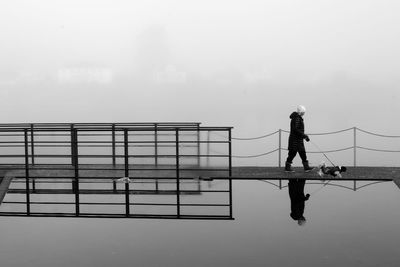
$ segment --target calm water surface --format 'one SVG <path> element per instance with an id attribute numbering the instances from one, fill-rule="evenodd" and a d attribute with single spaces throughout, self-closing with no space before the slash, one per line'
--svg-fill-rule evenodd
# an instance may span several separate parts
<path id="1" fill-rule="evenodd" d="M 172 266 L 339 266 L 398 266 L 400 262 L 400 207 L 400 189 L 391 182 L 373 185 L 354 191 L 337 187 L 306 184 L 305 193 L 312 193 L 311 198 L 306 203 L 304 215 L 308 222 L 302 227 L 290 218 L 290 202 L 287 188 L 280 189 L 262 181 L 235 181 L 233 187 L 235 221 L 154 220 L 148 219 L 115 219 L 0 217 L 0 229 L 1 233 L 0 248 L 1 266 Z M 343 185 L 353 187 L 353 182 L 342 182 Z"/>

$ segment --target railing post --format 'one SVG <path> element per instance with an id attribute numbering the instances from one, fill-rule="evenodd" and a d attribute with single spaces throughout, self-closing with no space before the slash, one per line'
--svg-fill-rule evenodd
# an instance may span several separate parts
<path id="1" fill-rule="evenodd" d="M 31 164 L 34 165 L 35 165 L 35 161 L 34 154 L 35 156 L 34 149 L 34 126 L 35 125 L 31 124 L 30 130 L 31 144 Z"/>
<path id="2" fill-rule="evenodd" d="M 201 148 L 200 137 L 200 126 L 201 125 L 197 124 L 197 166 L 200 167 L 201 163 L 200 154 L 201 156 L 200 146 Z"/>
<path id="3" fill-rule="evenodd" d="M 354 167 L 357 167 L 357 159 L 356 155 L 357 151 L 357 128 L 355 127 L 353 127 L 353 153 L 354 153 L 353 157 L 353 161 Z"/>
<path id="4" fill-rule="evenodd" d="M 31 164 L 33 165 L 35 164 L 35 160 L 34 155 L 35 155 L 34 150 L 34 126 L 32 123 L 30 126 L 30 134 L 31 156 Z M 35 183 L 35 179 L 32 179 L 32 189 L 34 192 L 36 188 Z"/>
<path id="5" fill-rule="evenodd" d="M 76 148 L 76 140 L 75 129 L 73 124 L 71 124 L 70 127 L 70 137 L 71 157 L 71 163 L 72 167 L 75 167 L 76 163 L 76 153 L 77 155 Z M 75 188 L 76 184 L 74 180 L 72 182 L 72 190 L 74 194 L 76 190 Z"/>
<path id="6" fill-rule="evenodd" d="M 159 124 L 155 123 L 154 128 L 154 149 L 155 163 L 156 168 L 158 165 L 158 125 Z"/>
<path id="7" fill-rule="evenodd" d="M 76 164 L 74 163 L 75 157 L 75 153 L 74 148 L 75 150 L 73 143 L 74 145 L 74 124 L 71 124 L 70 127 L 70 137 L 71 141 L 70 139 L 71 149 L 71 165 L 73 166 Z"/>
<path id="8" fill-rule="evenodd" d="M 154 160 L 156 168 L 158 167 L 158 125 L 156 122 L 154 125 Z M 155 179 L 155 185 L 156 189 L 155 189 L 158 194 L 159 188 L 159 186 L 158 179 Z"/>
<path id="9" fill-rule="evenodd" d="M 79 217 L 80 212 L 80 208 L 79 183 L 79 170 L 78 151 L 78 136 L 77 129 L 73 129 L 72 131 L 73 137 L 73 143 L 72 145 L 74 153 L 73 158 L 74 174 L 73 191 L 75 195 L 75 215 Z"/>
<path id="10" fill-rule="evenodd" d="M 207 167 L 209 167 L 210 163 L 210 130 L 208 130 L 207 133 L 207 153 L 206 151 L 207 159 Z"/>
<path id="11" fill-rule="evenodd" d="M 353 147 L 354 153 L 353 157 L 354 155 L 353 161 L 354 167 L 357 167 L 357 156 L 356 158 L 357 154 L 357 127 L 353 127 L 353 139 L 354 145 Z M 356 191 L 356 180 L 354 180 L 354 191 Z"/>
<path id="12" fill-rule="evenodd" d="M 175 137 L 176 155 L 176 188 L 177 206 L 177 218 L 180 218 L 180 170 L 179 151 L 179 131 L 177 127 L 175 130 Z"/>
<path id="13" fill-rule="evenodd" d="M 231 180 L 232 174 L 232 139 L 231 130 L 230 128 L 228 132 L 229 142 L 228 140 L 229 152 L 229 217 L 232 218 L 233 218 L 233 211 L 232 204 L 233 206 L 232 193 L 232 178 Z"/>
<path id="14" fill-rule="evenodd" d="M 129 177 L 129 149 L 128 134 L 128 130 L 126 129 L 124 129 L 124 153 L 125 177 Z M 129 217 L 130 213 L 130 209 L 129 192 L 129 182 L 126 182 L 125 185 L 125 203 L 126 217 Z"/>
<path id="15" fill-rule="evenodd" d="M 282 131 L 283 130 L 279 129 L 279 136 L 278 151 L 278 167 L 281 168 L 281 147 L 282 149 L 281 143 Z"/>
<path id="16" fill-rule="evenodd" d="M 25 156 L 24 154 L 25 160 L 25 177 L 26 195 L 26 211 L 27 215 L 30 215 L 30 193 L 29 178 L 30 174 L 29 167 L 29 157 L 28 138 L 28 134 L 27 129 L 24 129 L 24 136 L 25 152 Z"/>
<path id="17" fill-rule="evenodd" d="M 112 127 L 112 164 L 115 169 L 116 166 L 116 138 L 115 129 L 115 125 L 113 122 Z M 117 189 L 116 181 L 114 179 L 113 181 L 113 191 L 115 192 Z"/>
<path id="18" fill-rule="evenodd" d="M 279 129 L 279 133 L 278 150 L 278 167 L 281 168 L 281 154 L 282 144 L 281 146 L 282 138 L 282 131 L 283 130 Z M 279 189 L 282 189 L 282 182 L 280 178 L 279 181 Z"/>
<path id="19" fill-rule="evenodd" d="M 112 127 L 112 164 L 114 168 L 116 164 L 116 144 L 115 129 L 115 125 L 113 122 Z"/>

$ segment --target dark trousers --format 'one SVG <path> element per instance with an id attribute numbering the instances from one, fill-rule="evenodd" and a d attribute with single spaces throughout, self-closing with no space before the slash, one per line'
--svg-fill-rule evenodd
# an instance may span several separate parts
<path id="1" fill-rule="evenodd" d="M 307 156 L 305 151 L 289 150 L 288 155 L 286 162 L 290 163 L 291 164 L 293 160 L 297 153 L 299 153 L 300 156 L 303 162 L 307 161 Z"/>

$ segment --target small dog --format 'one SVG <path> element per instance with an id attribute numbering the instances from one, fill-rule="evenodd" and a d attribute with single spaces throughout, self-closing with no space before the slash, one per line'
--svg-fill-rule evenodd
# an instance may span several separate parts
<path id="1" fill-rule="evenodd" d="M 342 178 L 342 177 L 341 173 L 346 172 L 347 168 L 343 166 L 339 166 L 329 167 L 326 166 L 325 162 L 323 162 L 317 167 L 319 168 L 318 175 L 321 177 L 323 177 L 325 173 L 326 174 L 330 175 L 336 178 Z"/>

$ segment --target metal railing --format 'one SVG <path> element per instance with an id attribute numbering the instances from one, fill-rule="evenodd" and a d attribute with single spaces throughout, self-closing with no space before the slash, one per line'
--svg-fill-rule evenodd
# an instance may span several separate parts
<path id="1" fill-rule="evenodd" d="M 165 218 L 196 219 L 232 219 L 232 181 L 228 178 L 232 176 L 231 143 L 231 127 L 203 127 L 198 123 L 78 123 L 74 124 L 54 123 L 36 124 L 0 124 L 0 170 L 10 182 L 8 192 L 0 208 L 0 216 L 63 216 Z M 227 177 L 224 188 L 203 189 L 209 176 L 218 177 Z M 217 138 L 210 139 L 208 132 L 218 132 L 228 136 L 228 141 Z M 215 202 L 203 204 L 201 195 L 214 195 Z M 223 154 L 210 154 L 207 148 L 211 145 L 223 150 Z M 118 181 L 123 177 L 128 178 L 126 183 Z M 55 201 L 55 196 L 60 196 L 62 201 Z"/>

